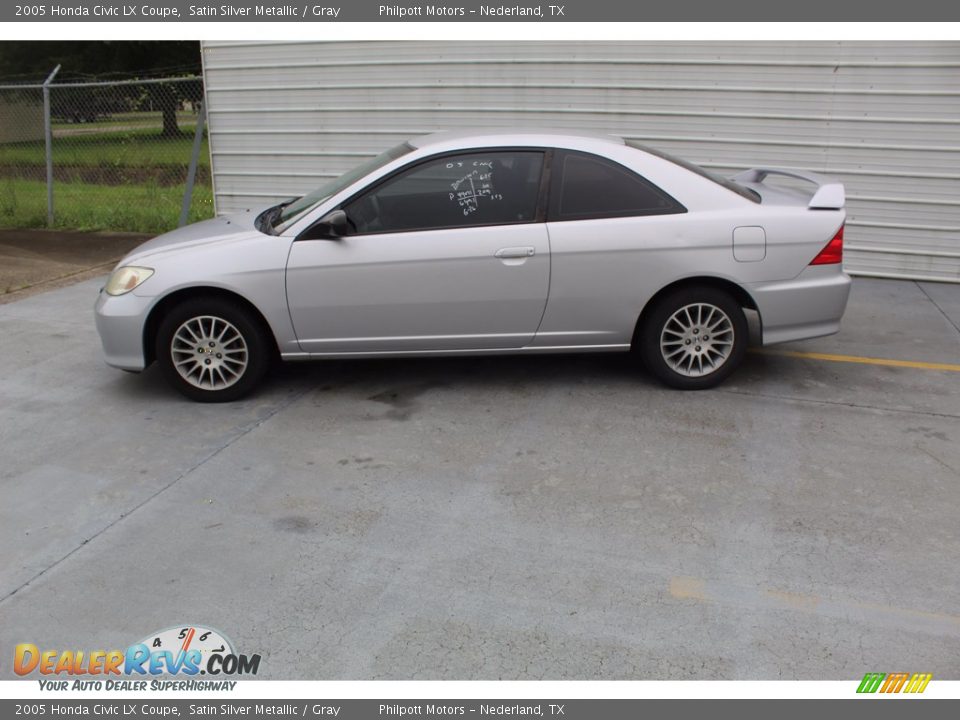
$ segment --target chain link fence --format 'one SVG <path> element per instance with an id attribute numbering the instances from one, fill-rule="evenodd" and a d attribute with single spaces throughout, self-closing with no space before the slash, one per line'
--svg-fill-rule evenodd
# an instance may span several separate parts
<path id="1" fill-rule="evenodd" d="M 67 229 L 163 232 L 180 224 L 214 216 L 208 153 L 204 123 L 202 80 L 196 76 L 156 80 L 71 83 L 48 82 L 43 85 L 0 85 L 0 228 L 58 227 Z"/>

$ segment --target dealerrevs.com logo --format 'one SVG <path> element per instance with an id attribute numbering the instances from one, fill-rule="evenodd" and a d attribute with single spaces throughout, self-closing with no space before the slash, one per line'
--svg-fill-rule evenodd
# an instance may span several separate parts
<path id="1" fill-rule="evenodd" d="M 237 653 L 229 639 L 217 630 L 197 625 L 185 625 L 168 628 L 152 634 L 123 650 L 105 650 L 41 649 L 34 643 L 22 643 L 15 646 L 13 671 L 20 677 L 38 673 L 42 676 L 87 676 L 91 679 L 107 678 L 111 686 L 121 684 L 108 679 L 114 676 L 145 677 L 172 676 L 228 676 L 257 675 L 262 657 L 258 654 L 246 655 Z M 44 682 L 53 689 L 67 689 L 67 681 L 60 683 Z M 124 687 L 106 687 L 106 689 L 143 689 Z"/>

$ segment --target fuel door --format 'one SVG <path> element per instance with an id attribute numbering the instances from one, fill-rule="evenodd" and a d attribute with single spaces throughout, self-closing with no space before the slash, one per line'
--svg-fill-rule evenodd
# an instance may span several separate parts
<path id="1" fill-rule="evenodd" d="M 764 260 L 766 253 L 766 239 L 763 227 L 757 226 L 743 226 L 734 228 L 733 235 L 733 254 L 736 261 L 741 262 L 758 262 Z"/>

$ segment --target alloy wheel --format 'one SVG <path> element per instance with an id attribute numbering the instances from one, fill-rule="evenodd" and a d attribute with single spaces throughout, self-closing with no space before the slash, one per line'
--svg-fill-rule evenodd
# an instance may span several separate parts
<path id="1" fill-rule="evenodd" d="M 711 374 L 724 365 L 729 358 L 734 345 L 735 334 L 732 320 L 721 308 L 709 303 L 692 303 L 679 308 L 664 323 L 660 338 L 660 350 L 665 363 L 675 372 L 686 377 L 700 377 Z"/>
<path id="2" fill-rule="evenodd" d="M 222 318 L 209 315 L 204 315 L 191 318 L 182 323 L 174 333 L 170 346 L 171 358 L 175 369 L 184 380 L 194 387 L 205 390 L 221 390 L 230 387 L 240 380 L 249 365 L 249 353 L 247 343 L 240 331 L 231 323 Z"/>

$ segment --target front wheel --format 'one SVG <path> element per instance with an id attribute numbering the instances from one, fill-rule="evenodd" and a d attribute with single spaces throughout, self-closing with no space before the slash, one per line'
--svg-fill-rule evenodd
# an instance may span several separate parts
<path id="1" fill-rule="evenodd" d="M 262 378 L 269 365 L 268 340 L 260 322 L 247 311 L 219 298 L 188 300 L 172 309 L 160 324 L 156 337 L 157 359 L 167 379 L 176 389 L 189 398 L 201 402 L 229 402 L 247 395 Z"/>
<path id="2" fill-rule="evenodd" d="M 711 288 L 684 288 L 665 297 L 652 309 L 639 333 L 640 353 L 648 369 L 660 380 L 671 387 L 688 390 L 706 389 L 716 386 L 728 377 L 742 361 L 748 343 L 748 325 L 742 309 L 738 303 L 725 292 Z"/>

